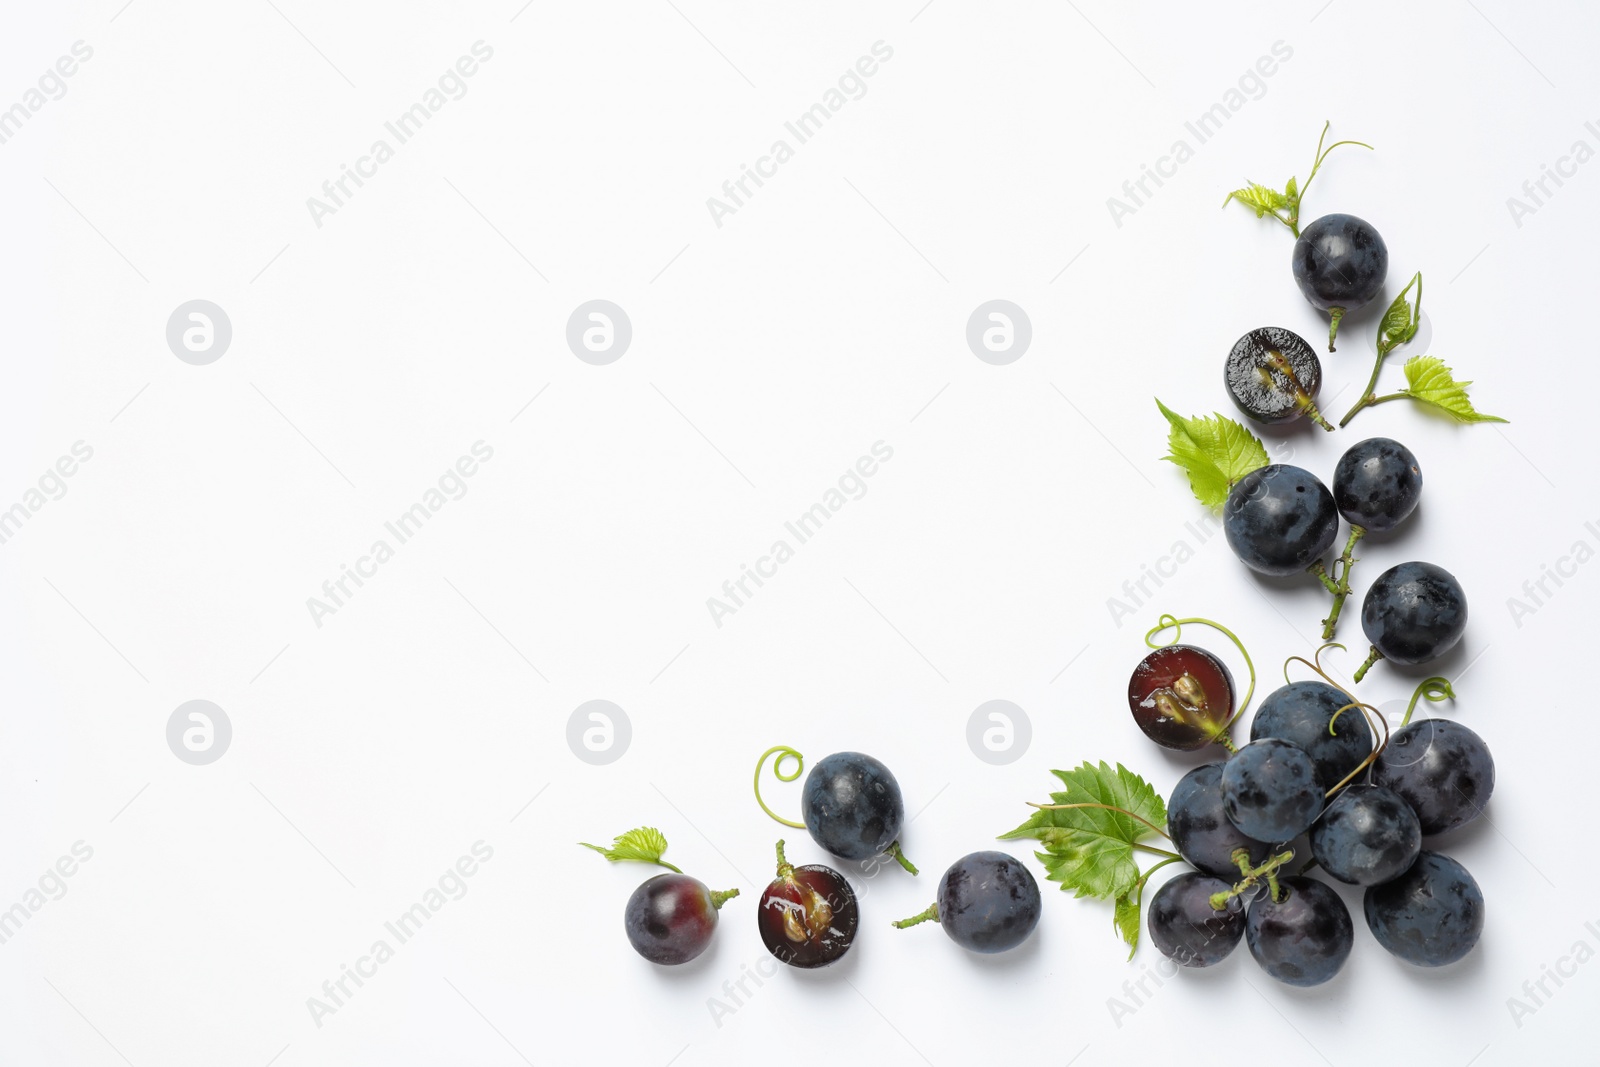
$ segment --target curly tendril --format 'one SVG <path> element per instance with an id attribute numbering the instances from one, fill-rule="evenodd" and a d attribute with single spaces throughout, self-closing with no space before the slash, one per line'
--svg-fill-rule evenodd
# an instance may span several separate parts
<path id="1" fill-rule="evenodd" d="M 1335 726 L 1340 715 L 1353 708 L 1359 708 L 1369 721 L 1381 723 L 1383 730 L 1383 739 L 1358 766 L 1325 793 L 1325 797 L 1331 797 L 1357 778 L 1371 766 L 1386 748 L 1390 738 L 1390 728 L 1387 720 L 1377 708 L 1356 698 L 1349 690 L 1335 681 L 1320 664 L 1320 655 L 1331 646 L 1345 651 L 1345 646 L 1335 642 L 1328 642 L 1318 647 L 1311 662 L 1300 656 L 1291 656 L 1285 661 L 1284 676 L 1288 680 L 1288 664 L 1298 662 L 1309 668 L 1327 684 L 1347 698 L 1348 703 L 1338 708 L 1330 719 L 1329 736 L 1336 736 Z"/>
<path id="2" fill-rule="evenodd" d="M 780 746 L 770 748 L 760 756 L 754 775 L 754 790 L 757 801 L 762 810 L 780 824 L 799 829 L 806 829 L 805 824 L 785 819 L 774 812 L 761 797 L 760 790 L 761 772 L 768 758 L 777 753 L 777 757 L 773 763 L 773 773 L 780 782 L 792 782 L 799 778 L 804 769 L 804 758 L 799 751 L 789 746 Z M 792 759 L 796 762 L 793 771 L 786 775 L 781 770 L 784 759 Z"/>
<path id="3" fill-rule="evenodd" d="M 1177 644 L 1181 639 L 1181 626 L 1187 624 L 1202 624 L 1217 630 L 1227 636 L 1241 654 L 1249 671 L 1250 682 L 1246 692 L 1238 707 L 1220 729 L 1220 736 L 1226 736 L 1227 732 L 1243 713 L 1251 701 L 1256 683 L 1256 672 L 1251 657 L 1240 639 L 1228 628 L 1212 620 L 1200 617 L 1179 619 L 1170 614 L 1162 614 L 1158 621 L 1158 625 L 1150 629 L 1143 637 L 1148 648 L 1158 649 Z M 1172 639 L 1164 643 L 1157 643 L 1151 640 L 1155 634 L 1169 628 L 1175 630 Z"/>
<path id="4" fill-rule="evenodd" d="M 1418 685 L 1411 698 L 1405 714 L 1400 725 L 1402 729 L 1409 724 L 1419 699 L 1424 698 L 1431 702 L 1441 702 L 1448 699 L 1452 700 L 1456 697 L 1451 684 L 1447 678 L 1440 676 L 1434 676 L 1426 679 Z"/>

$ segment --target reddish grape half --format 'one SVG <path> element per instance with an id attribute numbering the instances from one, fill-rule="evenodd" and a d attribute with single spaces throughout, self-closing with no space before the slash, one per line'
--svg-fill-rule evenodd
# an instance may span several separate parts
<path id="1" fill-rule="evenodd" d="M 792 866 L 784 860 L 780 842 L 778 875 L 764 890 L 757 912 L 758 928 L 765 946 L 777 959 L 791 966 L 808 969 L 826 966 L 840 959 L 850 948 L 859 924 L 859 909 L 853 889 L 841 873 L 825 865 Z"/>
<path id="2" fill-rule="evenodd" d="M 1151 651 L 1136 667 L 1130 679 L 1128 693 L 1129 706 L 1137 724 L 1149 738 L 1162 746 L 1177 750 L 1197 750 L 1221 735 L 1233 712 L 1235 696 L 1233 681 L 1227 666 L 1212 653 L 1194 646 L 1175 644 Z"/>

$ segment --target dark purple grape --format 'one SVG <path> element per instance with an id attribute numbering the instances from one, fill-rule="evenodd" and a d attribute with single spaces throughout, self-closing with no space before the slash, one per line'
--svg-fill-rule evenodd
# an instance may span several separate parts
<path id="1" fill-rule="evenodd" d="M 1314 562 L 1321 559 L 1338 534 L 1339 518 L 1331 492 L 1313 475 L 1299 467 L 1273 464 L 1254 470 L 1234 485 L 1224 506 L 1223 526 L 1226 539 L 1233 553 L 1252 570 L 1271 576 L 1288 576 L 1305 570 Z"/>
<path id="2" fill-rule="evenodd" d="M 775 957 L 789 965 L 807 969 L 825 966 L 838 960 L 850 949 L 859 924 L 859 907 L 851 885 L 840 872 L 823 865 L 792 866 L 784 858 L 782 841 L 778 845 L 777 877 L 765 888 L 757 912 L 758 928 L 764 944 Z"/>
<path id="3" fill-rule="evenodd" d="M 1271 846 L 1244 836 L 1227 818 L 1223 807 L 1221 784 L 1224 763 L 1218 762 L 1195 768 L 1186 774 L 1173 789 L 1167 805 L 1167 828 L 1176 849 L 1185 860 L 1206 874 L 1236 881 L 1242 873 L 1232 857 L 1235 850 L 1243 848 L 1248 852 L 1250 866 L 1259 866 L 1272 855 Z"/>
<path id="4" fill-rule="evenodd" d="M 1236 406 L 1250 418 L 1266 423 L 1285 422 L 1317 411 L 1314 401 L 1323 379 L 1320 361 L 1308 342 L 1292 331 L 1277 327 L 1263 327 L 1248 332 L 1233 345 L 1225 364 L 1224 383 Z"/>
<path id="5" fill-rule="evenodd" d="M 1259 841 L 1278 843 L 1290 841 L 1309 828 L 1323 808 L 1325 791 L 1312 758 L 1301 748 L 1281 739 L 1267 738 L 1244 745 L 1225 762 L 1221 782 L 1224 809 L 1230 821 L 1246 836 Z"/>
<path id="6" fill-rule="evenodd" d="M 1338 213 L 1321 216 L 1303 229 L 1294 247 L 1292 263 L 1295 280 L 1303 295 L 1313 306 L 1334 316 L 1329 339 L 1329 350 L 1334 351 L 1334 340 L 1342 315 L 1367 303 L 1380 292 L 1386 279 L 1388 255 L 1385 243 L 1374 227 L 1358 217 Z"/>
<path id="7" fill-rule="evenodd" d="M 1416 507 L 1422 490 L 1423 480 L 1416 458 L 1403 444 L 1388 438 L 1371 438 L 1355 444 L 1343 454 L 1336 468 L 1333 483 L 1333 493 L 1338 510 L 1347 522 L 1371 532 L 1381 532 L 1393 529 L 1406 519 Z"/>
<path id="8" fill-rule="evenodd" d="M 699 880 L 680 873 L 665 873 L 646 880 L 631 895 L 625 908 L 625 927 L 628 938 L 640 955 L 651 962 L 666 965 L 683 964 L 695 959 L 708 947 L 716 927 L 721 900 L 738 892 L 715 895 Z"/>
<path id="9" fill-rule="evenodd" d="M 1352 703 L 1348 696 L 1333 686 L 1317 681 L 1301 681 L 1280 687 L 1267 696 L 1258 707 L 1251 722 L 1250 739 L 1276 738 L 1290 742 L 1305 750 L 1316 764 L 1320 780 L 1330 788 L 1345 779 L 1371 754 L 1373 743 L 1372 732 L 1361 709 L 1345 706 Z"/>
<path id="10" fill-rule="evenodd" d="M 1216 739 L 1232 716 L 1234 697 L 1233 679 L 1226 665 L 1212 653 L 1191 645 L 1170 645 L 1152 651 L 1141 660 L 1130 677 L 1128 692 L 1129 707 L 1137 724 L 1149 738 L 1164 747 L 1177 750 L 1195 750 Z"/>
<path id="11" fill-rule="evenodd" d="M 1230 898 L 1222 910 L 1212 908 L 1211 895 L 1231 891 L 1230 882 L 1197 872 L 1189 872 L 1172 878 L 1161 886 L 1149 903 L 1146 924 L 1152 941 L 1164 955 L 1185 967 L 1202 968 L 1213 966 L 1228 956 L 1239 943 L 1245 928 L 1244 909 L 1237 896 Z"/>
<path id="12" fill-rule="evenodd" d="M 830 853 L 847 859 L 860 860 L 878 856 L 896 846 L 904 821 L 904 805 L 898 781 L 884 764 L 870 756 L 855 752 L 840 752 L 826 757 L 813 765 L 804 782 L 802 797 L 802 818 L 815 843 Z"/>
<path id="13" fill-rule="evenodd" d="M 1477 818 L 1491 797 L 1495 782 L 1495 764 L 1486 744 L 1475 731 L 1450 719 L 1426 719 L 1410 724 L 1395 732 L 1372 768 L 1372 783 L 1388 788 L 1401 797 L 1415 811 L 1423 836 L 1443 834 Z"/>
<path id="14" fill-rule="evenodd" d="M 964 856 L 949 867 L 940 880 L 934 905 L 916 917 L 893 924 L 900 929 L 928 919 L 937 920 L 951 939 L 967 950 L 987 954 L 1003 952 L 1023 943 L 1036 927 L 1042 910 L 1038 884 L 1023 863 L 1005 852 L 983 851 Z"/>
<path id="15" fill-rule="evenodd" d="M 1459 582 L 1443 568 L 1427 562 L 1411 562 L 1399 564 L 1380 575 L 1364 596 L 1361 627 L 1374 649 L 1385 658 L 1399 664 L 1413 665 L 1428 662 L 1444 654 L 1459 641 L 1465 630 L 1468 615 L 1466 597 Z"/>
<path id="16" fill-rule="evenodd" d="M 1484 896 L 1474 878 L 1459 862 L 1441 854 L 1424 851 L 1406 873 L 1386 884 L 1367 888 L 1363 906 L 1368 927 L 1382 946 L 1400 958 L 1419 966 L 1438 967 L 1462 959 L 1478 942 L 1485 920 Z"/>
<path id="17" fill-rule="evenodd" d="M 1396 793 L 1382 786 L 1351 785 L 1334 799 L 1311 829 L 1310 840 L 1313 854 L 1327 874 L 1349 884 L 1374 885 L 1393 880 L 1410 867 L 1420 852 L 1421 828 L 1412 807 Z"/>
<path id="18" fill-rule="evenodd" d="M 1336 892 L 1320 881 L 1305 877 L 1280 878 L 1284 899 L 1275 901 L 1269 892 L 1261 892 L 1249 907 L 1244 933 L 1251 954 L 1266 973 L 1277 980 L 1299 987 L 1317 986 L 1335 977 L 1353 949 L 1354 929 L 1350 913 Z"/>

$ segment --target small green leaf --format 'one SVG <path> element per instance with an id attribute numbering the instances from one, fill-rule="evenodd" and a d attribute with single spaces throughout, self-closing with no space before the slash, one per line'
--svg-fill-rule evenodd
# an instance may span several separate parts
<path id="1" fill-rule="evenodd" d="M 1087 806 L 1042 808 L 1002 839 L 1037 838 L 1047 851 L 1036 854 L 1047 869 L 1049 880 L 1061 882 L 1063 890 L 1072 890 L 1076 896 L 1110 900 L 1130 892 L 1140 877 L 1132 845 L 1166 823 L 1165 804 L 1148 782 L 1119 764 L 1114 770 L 1103 761 L 1097 766 L 1087 762 L 1073 771 L 1052 771 L 1065 785 L 1064 791 L 1050 794 L 1054 804 Z"/>
<path id="2" fill-rule="evenodd" d="M 1265 186 L 1256 183 L 1252 183 L 1245 187 L 1230 192 L 1224 202 L 1224 208 L 1230 201 L 1237 200 L 1253 210 L 1258 219 L 1263 217 L 1268 213 L 1288 208 L 1291 203 L 1291 197 Z"/>
<path id="3" fill-rule="evenodd" d="M 667 840 L 659 830 L 652 827 L 641 827 L 617 836 L 610 848 L 579 842 L 584 847 L 595 851 L 611 861 L 640 861 L 658 864 L 680 874 L 679 869 L 661 858 L 668 846 Z"/>
<path id="4" fill-rule="evenodd" d="M 1233 485 L 1253 471 L 1269 464 L 1269 457 L 1260 440 L 1239 423 L 1220 415 L 1185 419 L 1170 410 L 1157 399 L 1158 406 L 1171 426 L 1168 443 L 1170 454 L 1163 458 L 1183 468 L 1187 474 L 1192 490 L 1201 503 L 1213 509 L 1222 507 Z"/>
<path id="5" fill-rule="evenodd" d="M 1120 937 L 1130 946 L 1128 959 L 1132 959 L 1137 949 L 1140 933 L 1140 921 L 1142 906 L 1142 887 L 1117 896 L 1114 907 L 1113 924 Z"/>
<path id="6" fill-rule="evenodd" d="M 1508 420 L 1476 411 L 1465 389 L 1471 385 L 1470 381 L 1456 381 L 1450 368 L 1440 359 L 1430 356 L 1416 356 L 1405 363 L 1404 370 L 1409 386 L 1404 395 L 1441 409 L 1457 421 L 1462 423 L 1503 422 Z"/>
<path id="7" fill-rule="evenodd" d="M 1299 200 L 1299 192 L 1296 177 L 1291 177 L 1288 181 L 1285 188 L 1285 194 L 1286 200 L 1290 205 Z"/>
<path id="8" fill-rule="evenodd" d="M 1380 323 L 1377 339 L 1377 346 L 1380 353 L 1386 353 L 1411 340 L 1417 333 L 1420 323 L 1420 308 L 1422 296 L 1420 271 L 1397 296 L 1385 313 Z M 1408 294 L 1414 284 L 1418 288 L 1414 305 L 1408 303 Z"/>

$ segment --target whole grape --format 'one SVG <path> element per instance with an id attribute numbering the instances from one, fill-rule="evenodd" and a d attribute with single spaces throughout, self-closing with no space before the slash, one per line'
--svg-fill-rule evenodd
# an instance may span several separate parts
<path id="1" fill-rule="evenodd" d="M 1042 910 L 1038 884 L 1023 863 L 1005 852 L 985 851 L 965 855 L 950 866 L 940 880 L 934 905 L 917 916 L 893 924 L 901 929 L 930 919 L 938 920 L 947 935 L 960 946 L 974 952 L 988 954 L 1003 952 L 1023 943 L 1036 927 Z"/>
<path id="2" fill-rule="evenodd" d="M 1287 984 L 1303 987 L 1317 986 L 1335 977 L 1353 949 L 1354 929 L 1350 913 L 1336 892 L 1320 881 L 1297 876 L 1279 879 L 1284 899 L 1274 900 L 1269 892 L 1260 893 L 1247 910 L 1245 937 L 1252 956 L 1268 975 Z"/>
<path id="3" fill-rule="evenodd" d="M 1372 225 L 1355 216 L 1335 213 L 1320 217 L 1304 228 L 1294 247 L 1292 263 L 1294 278 L 1304 297 L 1316 308 L 1334 313 L 1335 317 L 1328 350 L 1333 351 L 1340 316 L 1365 304 L 1381 290 L 1386 279 L 1388 260 L 1386 244 Z"/>
<path id="4" fill-rule="evenodd" d="M 1317 681 L 1301 681 L 1277 688 L 1263 700 L 1252 719 L 1250 737 L 1252 741 L 1275 737 L 1303 748 L 1316 764 L 1320 780 L 1330 788 L 1346 778 L 1372 753 L 1373 741 L 1371 730 L 1360 708 L 1345 708 L 1353 702 L 1346 694 L 1333 686 Z"/>
<path id="5" fill-rule="evenodd" d="M 869 756 L 855 752 L 835 753 L 817 762 L 807 775 L 802 792 L 802 819 L 815 842 L 830 853 L 848 859 L 859 860 L 881 855 L 897 842 L 904 822 L 904 805 L 898 781 L 884 764 Z"/>
<path id="6" fill-rule="evenodd" d="M 1423 835 L 1431 836 L 1444 833 L 1476 819 L 1491 797 L 1495 782 L 1495 764 L 1486 744 L 1477 733 L 1453 720 L 1427 719 L 1410 724 L 1392 734 L 1388 745 L 1372 767 L 1372 783 L 1394 791 L 1415 811 Z"/>
<path id="7" fill-rule="evenodd" d="M 1375 938 L 1391 953 L 1417 966 L 1438 967 L 1457 961 L 1470 952 L 1480 938 L 1484 923 L 1484 898 L 1476 881 L 1460 863 L 1442 854 L 1424 851 L 1409 870 L 1393 881 L 1366 889 L 1364 904 L 1365 919 Z"/>
<path id="8" fill-rule="evenodd" d="M 1346 451 L 1337 465 L 1333 481 L 1333 494 L 1339 511 L 1346 521 L 1370 531 L 1387 531 L 1396 527 L 1410 515 L 1419 502 L 1423 480 L 1415 455 L 1398 441 L 1380 437 L 1361 441 Z"/>
<path id="9" fill-rule="evenodd" d="M 678 873 L 664 873 L 644 881 L 630 896 L 625 909 L 625 931 L 635 950 L 652 964 L 675 965 L 686 963 L 698 957 L 709 945 L 718 921 L 718 904 L 705 884 L 690 876 Z"/>
<path id="10" fill-rule="evenodd" d="M 1425 663 L 1442 655 L 1458 642 L 1466 627 L 1468 611 L 1465 595 L 1458 581 L 1442 568 L 1427 562 L 1407 562 L 1386 570 L 1369 588 L 1362 605 L 1362 629 L 1375 650 L 1394 663 L 1411 665 Z"/>
<path id="11" fill-rule="evenodd" d="M 1231 823 L 1249 838 L 1272 843 L 1288 842 L 1309 828 L 1323 808 L 1325 791 L 1312 758 L 1296 744 L 1274 738 L 1263 738 L 1243 746 L 1225 762 L 1221 782 L 1224 809 Z"/>
<path id="12" fill-rule="evenodd" d="M 1306 570 L 1310 564 L 1321 559 L 1338 534 L 1339 518 L 1332 494 L 1315 476 L 1298 467 L 1272 463 L 1245 476 L 1232 489 L 1224 506 L 1224 535 L 1234 554 L 1251 569 L 1270 576 L 1285 576 Z"/>
<path id="13" fill-rule="evenodd" d="M 1374 885 L 1393 880 L 1412 866 L 1420 851 L 1422 833 L 1417 816 L 1406 801 L 1390 789 L 1373 785 L 1352 785 L 1337 796 L 1311 829 L 1310 839 L 1313 855 L 1330 876 L 1349 884 Z"/>
<path id="14" fill-rule="evenodd" d="M 1167 828 L 1176 849 L 1185 860 L 1204 873 L 1222 878 L 1237 879 L 1241 873 L 1231 854 L 1241 847 L 1248 852 L 1251 866 L 1262 864 L 1272 853 L 1270 845 L 1246 837 L 1228 819 L 1224 811 L 1221 788 L 1224 763 L 1218 762 L 1195 768 L 1187 773 L 1172 790 L 1167 806 Z"/>
<path id="15" fill-rule="evenodd" d="M 1149 903 L 1146 925 L 1152 941 L 1164 955 L 1185 967 L 1202 968 L 1213 966 L 1229 955 L 1241 940 L 1245 925 L 1244 909 L 1238 897 L 1230 898 L 1222 910 L 1212 908 L 1211 895 L 1231 890 L 1230 882 L 1195 871 L 1175 876 L 1161 886 Z"/>

